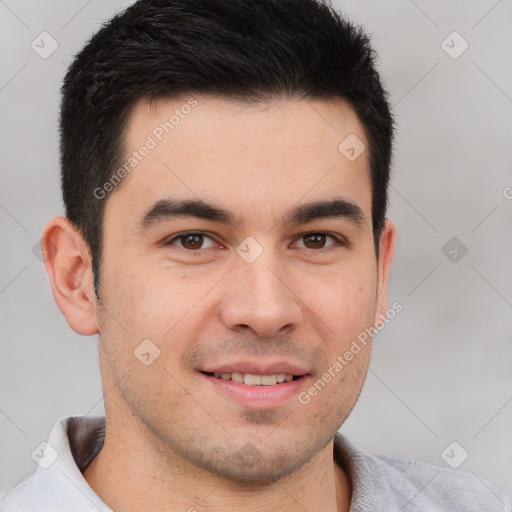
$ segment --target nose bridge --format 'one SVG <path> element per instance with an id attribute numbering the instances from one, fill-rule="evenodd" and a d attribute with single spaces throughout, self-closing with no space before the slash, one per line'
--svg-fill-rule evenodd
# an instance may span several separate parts
<path id="1" fill-rule="evenodd" d="M 262 336 L 269 336 L 277 334 L 279 330 L 288 325 L 298 323 L 301 315 L 301 310 L 297 302 L 297 298 L 293 292 L 293 285 L 290 281 L 289 275 L 277 252 L 268 244 L 264 246 L 253 239 L 245 239 L 237 248 L 238 257 L 235 261 L 233 270 L 231 274 L 232 283 L 230 292 L 225 299 L 223 307 L 223 319 L 227 326 L 233 328 L 239 325 L 249 326 Z"/>
<path id="2" fill-rule="evenodd" d="M 245 262 L 243 263 L 239 262 L 240 279 L 247 283 L 249 290 L 256 300 L 261 296 L 267 297 L 267 301 L 282 296 L 284 297 L 286 288 L 282 281 L 283 277 L 282 266 L 274 254 L 269 254 L 272 252 L 269 248 L 265 253 L 260 255 L 256 260 L 250 263 Z"/>
<path id="3" fill-rule="evenodd" d="M 279 299 L 286 300 L 286 296 L 289 291 L 282 282 L 284 271 L 278 255 L 269 242 L 264 246 L 250 237 L 238 246 L 237 251 L 239 259 L 236 263 L 236 272 L 240 283 L 244 283 L 245 291 L 257 302 L 263 305 L 273 300 Z"/>

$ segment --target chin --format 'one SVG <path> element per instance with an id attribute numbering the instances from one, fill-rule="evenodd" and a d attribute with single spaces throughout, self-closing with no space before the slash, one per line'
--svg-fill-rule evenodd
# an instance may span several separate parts
<path id="1" fill-rule="evenodd" d="M 269 458 L 258 453 L 258 459 L 254 461 L 250 460 L 250 449 L 240 457 L 238 453 L 233 457 L 229 458 L 224 464 L 220 465 L 218 463 L 208 469 L 209 470 L 233 481 L 247 486 L 248 487 L 255 486 L 259 487 L 272 484 L 289 475 L 296 471 L 309 461 L 314 454 L 309 457 L 291 455 L 283 456 L 277 456 L 274 452 Z M 241 452 L 246 448 L 244 447 Z"/>
<path id="2" fill-rule="evenodd" d="M 275 444 L 270 443 L 263 445 L 257 441 L 253 443 L 248 441 L 235 451 L 231 448 L 227 454 L 224 446 L 214 449 L 204 446 L 201 454 L 188 454 L 189 461 L 195 459 L 195 464 L 205 470 L 222 478 L 226 478 L 250 488 L 252 486 L 270 485 L 298 470 L 310 461 L 329 441 L 331 437 L 327 436 L 327 440 L 310 438 L 305 442 L 298 438 L 290 439 L 286 442 Z"/>

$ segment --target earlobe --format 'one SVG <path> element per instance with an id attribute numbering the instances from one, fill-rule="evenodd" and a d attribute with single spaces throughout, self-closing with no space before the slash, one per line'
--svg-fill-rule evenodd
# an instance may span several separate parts
<path id="1" fill-rule="evenodd" d="M 45 266 L 50 282 L 55 301 L 70 327 L 76 332 L 83 335 L 93 335 L 99 332 L 95 313 L 96 309 L 95 304 L 96 298 L 94 293 L 91 263 L 91 256 L 87 244 L 80 233 L 66 217 L 56 217 L 49 220 L 44 227 L 41 237 L 41 251 L 44 257 Z"/>
<path id="2" fill-rule="evenodd" d="M 394 251 L 396 236 L 396 227 L 393 221 L 387 219 L 380 238 L 379 245 L 378 276 L 378 284 L 377 286 L 378 294 L 374 322 L 385 317 L 387 309 L 387 294 L 388 278 Z"/>

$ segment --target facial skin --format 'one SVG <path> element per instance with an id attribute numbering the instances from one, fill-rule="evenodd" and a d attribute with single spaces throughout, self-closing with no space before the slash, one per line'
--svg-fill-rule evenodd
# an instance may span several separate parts
<path id="1" fill-rule="evenodd" d="M 107 423 L 105 445 L 83 475 L 104 502 L 117 511 L 137 510 L 260 511 L 329 511 L 350 509 L 351 485 L 344 470 L 333 463 L 333 436 L 350 413 L 360 393 L 369 363 L 371 342 L 306 405 L 298 400 L 298 391 L 307 391 L 350 346 L 359 333 L 385 315 L 387 278 L 395 241 L 395 225 L 387 220 L 376 260 L 371 221 L 371 187 L 367 149 L 352 163 L 337 148 L 350 133 L 368 145 L 362 126 L 354 112 L 342 101 L 284 101 L 254 105 L 197 95 L 197 106 L 143 158 L 106 199 L 99 294 L 102 303 L 95 302 L 90 255 L 79 233 L 62 216 L 48 221 L 42 236 L 49 255 L 46 265 L 57 304 L 74 330 L 88 336 L 99 332 L 99 353 Z M 219 382 L 200 371 L 242 362 L 263 367 L 275 363 L 295 365 L 303 376 L 294 385 L 294 394 L 280 401 L 242 401 L 220 390 Z M 185 97 L 137 103 L 129 117 L 125 136 L 127 156 L 138 150 L 157 126 L 187 102 Z M 196 217 L 158 218 L 143 229 L 140 221 L 156 202 L 170 198 L 201 200 L 233 213 L 237 225 Z M 342 198 L 356 205 L 363 213 L 359 221 L 347 215 L 285 225 L 285 212 L 303 204 Z M 160 355 L 147 367 L 133 353 L 145 338 L 152 354 L 157 346 Z M 251 263 L 245 260 L 236 248 L 255 254 L 258 246 L 263 250 Z M 175 238 L 187 230 L 202 236 Z M 257 245 L 243 245 L 250 236 Z"/>

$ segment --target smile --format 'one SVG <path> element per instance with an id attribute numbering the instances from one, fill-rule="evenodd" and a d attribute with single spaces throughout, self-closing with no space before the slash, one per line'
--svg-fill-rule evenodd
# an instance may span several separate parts
<path id="1" fill-rule="evenodd" d="M 239 371 L 228 371 L 236 368 L 224 368 L 220 371 L 210 371 L 200 370 L 200 374 L 214 393 L 220 395 L 246 409 L 267 410 L 277 409 L 284 405 L 306 387 L 310 377 L 309 373 L 302 373 L 300 369 L 287 366 L 288 372 L 275 369 L 253 368 L 251 374 L 246 367 L 245 372 Z M 298 373 L 287 373 L 291 371 Z"/>
<path id="2" fill-rule="evenodd" d="M 212 376 L 218 379 L 229 380 L 251 386 L 269 386 L 291 381 L 300 378 L 300 376 L 282 373 L 267 375 L 260 375 L 248 373 L 237 373 L 239 372 L 228 373 L 224 372 L 220 373 L 216 372 L 203 372 L 207 375 Z"/>

